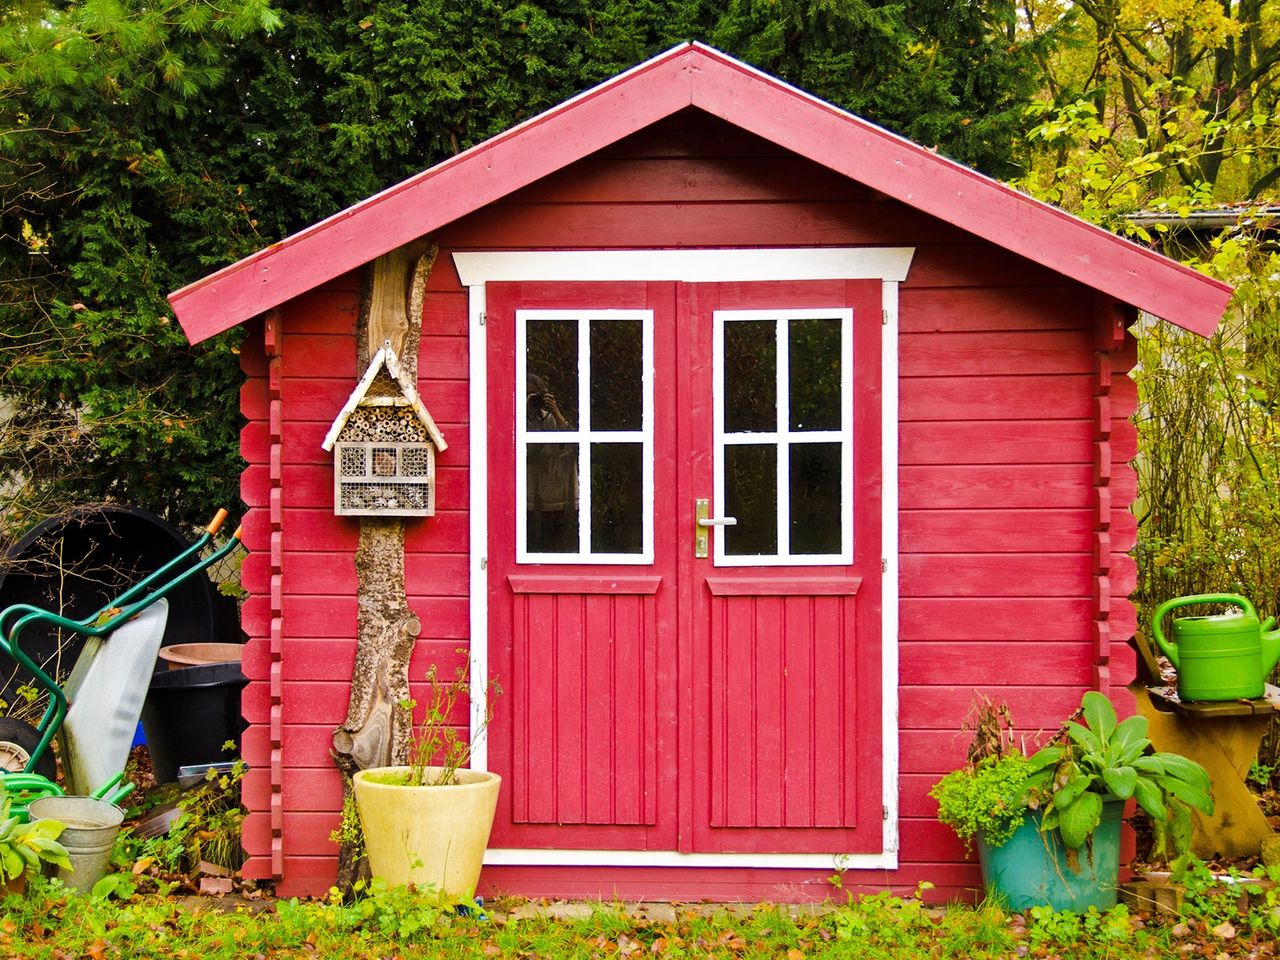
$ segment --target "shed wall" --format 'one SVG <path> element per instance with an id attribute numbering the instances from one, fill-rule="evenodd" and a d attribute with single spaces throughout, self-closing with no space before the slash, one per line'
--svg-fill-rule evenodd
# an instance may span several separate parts
<path id="1" fill-rule="evenodd" d="M 1126 465 L 1135 452 L 1132 342 L 1117 311 L 1083 287 L 716 121 L 694 122 L 687 115 L 674 118 L 449 227 L 435 238 L 441 247 L 425 300 L 419 390 L 450 445 L 440 457 L 437 515 L 407 524 L 406 571 L 410 605 L 424 622 L 409 674 L 417 682 L 433 659 L 453 667 L 468 636 L 467 299 L 449 258 L 455 250 L 855 245 L 912 245 L 918 249 L 900 298 L 900 747 L 901 870 L 845 877 L 845 887 L 910 889 L 927 879 L 949 896 L 979 881 L 960 844 L 936 819 L 927 788 L 962 759 L 967 740 L 957 732 L 976 689 L 1005 698 L 1024 731 L 1054 730 L 1088 687 L 1103 686 L 1129 711 L 1122 685 L 1132 678 L 1132 607 L 1123 599 L 1133 587 L 1134 475 Z M 244 346 L 243 498 L 247 504 L 244 627 L 252 639 L 246 652 L 245 735 L 248 876 L 283 872 L 282 895 L 323 892 L 333 878 L 341 786 L 328 754 L 331 732 L 345 716 L 356 629 L 354 553 L 359 522 L 332 515 L 332 468 L 319 442 L 354 385 L 359 277 L 352 273 L 283 306 L 274 377 L 259 332 Z M 486 870 L 485 881 L 500 889 L 554 896 L 810 899 L 828 894 L 827 873 L 808 871 L 506 868 Z"/>

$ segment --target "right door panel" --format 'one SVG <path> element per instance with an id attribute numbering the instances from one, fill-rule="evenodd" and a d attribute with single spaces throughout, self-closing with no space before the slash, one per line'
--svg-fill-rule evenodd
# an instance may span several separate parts
<path id="1" fill-rule="evenodd" d="M 692 694 L 685 714 L 695 733 L 691 750 L 692 822 L 682 834 L 682 849 L 711 852 L 878 852 L 882 849 L 881 524 L 880 283 L 832 282 L 697 285 L 691 289 L 686 327 L 691 357 L 711 357 L 711 363 L 692 363 L 689 450 L 694 496 L 711 491 L 710 558 L 686 550 L 693 610 L 686 639 L 691 648 Z"/>

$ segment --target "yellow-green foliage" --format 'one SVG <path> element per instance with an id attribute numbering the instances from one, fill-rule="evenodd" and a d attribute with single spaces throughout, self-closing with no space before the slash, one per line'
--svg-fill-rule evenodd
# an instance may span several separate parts
<path id="1" fill-rule="evenodd" d="M 939 804 L 938 820 L 954 829 L 959 837 L 970 843 L 977 834 L 992 847 L 1003 846 L 1023 821 L 1026 810 L 1021 798 L 1028 774 L 1028 760 L 1020 754 L 1012 754 L 1002 757 L 987 757 L 974 765 L 950 772 L 930 790 L 930 794 Z"/>

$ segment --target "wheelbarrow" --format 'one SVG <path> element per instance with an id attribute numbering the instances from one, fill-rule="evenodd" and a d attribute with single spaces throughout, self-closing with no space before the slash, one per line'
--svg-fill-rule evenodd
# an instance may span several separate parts
<path id="1" fill-rule="evenodd" d="M 241 532 L 238 528 L 229 540 L 206 557 L 201 556 L 228 515 L 221 509 L 192 546 L 88 617 L 77 621 L 29 604 L 12 605 L 0 613 L 0 649 L 32 674 L 34 686 L 49 699 L 41 719 L 35 726 L 13 718 L 0 718 L 0 776 L 6 777 L 6 788 L 32 799 L 63 792 L 55 783 L 56 762 L 50 746 L 54 737 L 59 736 L 67 791 L 117 802 L 133 788 L 120 783 L 166 626 L 168 606 L 165 596 L 177 586 L 224 558 L 239 546 Z M 86 642 L 62 687 L 23 650 L 20 641 L 24 628 L 38 623 L 85 636 Z"/>

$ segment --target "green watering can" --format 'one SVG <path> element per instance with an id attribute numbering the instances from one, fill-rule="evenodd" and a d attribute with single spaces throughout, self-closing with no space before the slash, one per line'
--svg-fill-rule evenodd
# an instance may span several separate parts
<path id="1" fill-rule="evenodd" d="M 1280 659 L 1280 629 L 1273 629 L 1277 618 L 1271 617 L 1260 623 L 1257 612 L 1248 599 L 1235 594 L 1201 594 L 1171 599 L 1158 607 L 1152 619 L 1153 634 L 1160 648 L 1178 670 L 1178 694 L 1183 701 L 1220 701 L 1263 697 L 1265 680 Z M 1176 608 L 1209 603 L 1230 604 L 1239 608 L 1237 612 L 1210 616 L 1177 618 L 1172 621 L 1172 643 L 1163 635 L 1162 624 L 1165 616 Z"/>

